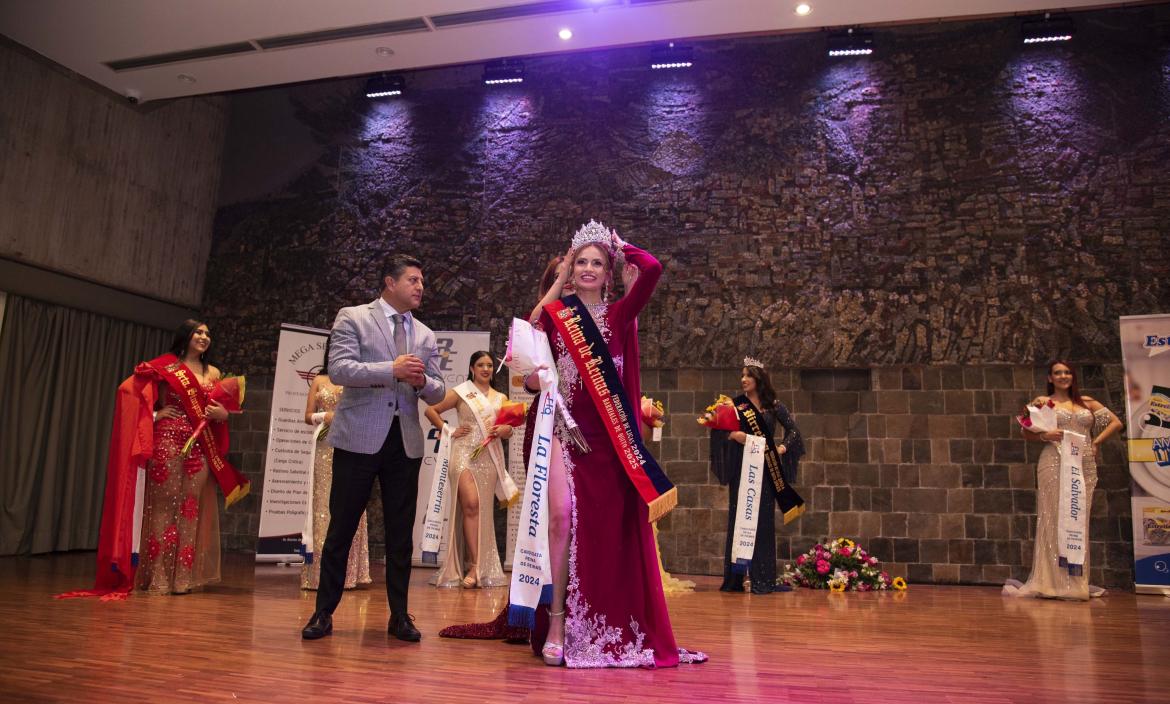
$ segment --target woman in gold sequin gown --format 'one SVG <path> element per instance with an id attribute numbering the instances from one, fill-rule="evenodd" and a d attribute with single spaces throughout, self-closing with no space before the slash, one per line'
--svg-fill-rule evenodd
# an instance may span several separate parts
<path id="1" fill-rule="evenodd" d="M 1059 430 L 1044 433 L 1022 430 L 1025 440 L 1047 443 L 1040 456 L 1037 469 L 1037 517 L 1031 574 L 1025 583 L 1009 579 L 1002 590 L 1005 595 L 1014 596 L 1084 600 L 1104 594 L 1105 589 L 1088 584 L 1089 562 L 1087 549 L 1082 574 L 1075 576 L 1059 564 L 1058 513 L 1060 498 L 1060 460 L 1058 445 L 1065 429 L 1092 439 L 1091 452 L 1085 453 L 1082 468 L 1085 483 L 1086 511 L 1091 510 L 1091 500 L 1098 479 L 1097 466 L 1100 444 L 1119 431 L 1122 425 L 1115 415 L 1098 401 L 1080 394 L 1075 373 L 1069 364 L 1057 361 L 1049 366 L 1047 394 L 1034 400 L 1032 404 L 1046 404 L 1050 399 L 1055 405 Z M 1090 536 L 1086 535 L 1086 547 Z"/>
<path id="2" fill-rule="evenodd" d="M 486 438 L 474 411 L 454 389 L 449 389 L 443 401 L 427 410 L 426 416 L 436 428 L 445 424 L 440 415 L 455 407 L 458 417 L 458 427 L 452 432 L 451 459 L 451 485 L 456 487 L 456 493 L 449 505 L 446 524 L 450 534 L 445 560 L 432 581 L 436 586 L 473 588 L 506 586 L 509 580 L 503 571 L 497 549 L 493 510 L 493 502 L 498 474 L 490 453 L 485 450 L 474 459 L 469 456 Z M 506 397 L 490 386 L 494 366 L 489 352 L 477 351 L 472 355 L 467 376 L 483 401 L 483 423 L 494 442 L 511 437 L 512 427 L 494 424 L 495 416 Z"/>
<path id="3" fill-rule="evenodd" d="M 160 382 L 153 430 L 154 447 L 146 478 L 142 522 L 140 563 L 136 572 L 137 589 L 156 594 L 184 594 L 220 579 L 220 541 L 215 481 L 209 481 L 210 473 L 202 444 L 197 442 L 187 457 L 181 456 L 182 447 L 195 430 L 182 407 L 182 402 L 168 383 Z M 209 391 L 222 374 L 205 360 L 211 339 L 207 324 L 188 319 L 177 330 L 170 350 L 190 370 L 202 388 Z M 203 412 L 213 422 L 225 422 L 229 413 L 219 404 L 212 400 Z"/>
<path id="4" fill-rule="evenodd" d="M 326 439 L 327 430 L 344 389 L 332 383 L 326 372 L 328 361 L 328 342 L 323 363 L 309 390 L 305 415 L 306 424 L 325 427 L 314 435 L 315 440 L 311 508 L 312 532 L 312 559 L 305 562 L 301 570 L 301 589 L 317 590 L 320 576 L 320 560 L 330 519 L 329 500 L 332 483 L 333 449 Z M 363 513 L 353 540 L 348 558 L 344 588 L 349 589 L 372 583 L 369 564 L 368 525 L 365 512 Z"/>

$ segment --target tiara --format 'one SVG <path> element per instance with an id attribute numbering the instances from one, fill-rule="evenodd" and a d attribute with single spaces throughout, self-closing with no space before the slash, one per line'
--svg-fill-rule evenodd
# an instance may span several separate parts
<path id="1" fill-rule="evenodd" d="M 743 358 L 743 365 L 746 367 L 758 367 L 762 369 L 764 368 L 764 364 L 761 361 L 751 356 Z"/>
<path id="2" fill-rule="evenodd" d="M 607 252 L 611 252 L 613 248 L 612 240 L 613 232 L 602 224 L 591 219 L 587 224 L 582 226 L 573 236 L 571 242 L 572 249 L 576 251 L 588 245 L 599 245 Z"/>

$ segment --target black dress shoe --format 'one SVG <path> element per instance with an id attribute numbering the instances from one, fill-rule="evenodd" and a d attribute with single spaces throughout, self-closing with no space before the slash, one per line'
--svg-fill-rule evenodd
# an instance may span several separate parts
<path id="1" fill-rule="evenodd" d="M 302 638 L 305 640 L 313 640 L 322 638 L 332 633 L 332 622 L 331 615 L 323 611 L 319 611 L 314 613 L 309 621 L 302 631 Z"/>
<path id="2" fill-rule="evenodd" d="M 413 642 L 417 642 L 421 640 L 421 634 L 413 623 L 414 619 L 412 615 L 398 615 L 396 614 L 391 616 L 388 627 L 388 633 L 398 639 L 404 641 Z"/>

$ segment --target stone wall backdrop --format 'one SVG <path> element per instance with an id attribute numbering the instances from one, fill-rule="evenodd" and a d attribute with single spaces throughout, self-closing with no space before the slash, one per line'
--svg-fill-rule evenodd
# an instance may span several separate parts
<path id="1" fill-rule="evenodd" d="M 825 535 L 857 536 L 912 581 L 993 583 L 1025 573 L 1030 559 L 1037 446 L 1012 437 L 1011 414 L 1043 388 L 1037 368 L 1054 356 L 1079 363 L 1087 392 L 1122 410 L 1117 316 L 1165 311 L 1170 295 L 1164 251 L 1170 240 L 1170 47 L 1163 41 L 1170 5 L 1075 14 L 1078 35 L 1068 46 L 1024 47 L 1016 18 L 878 29 L 876 55 L 858 60 L 829 59 L 820 33 L 697 42 L 695 68 L 686 72 L 651 72 L 645 47 L 529 59 L 524 85 L 491 89 L 480 86 L 478 65 L 412 73 L 403 100 L 368 102 L 360 80 L 340 80 L 234 95 L 204 311 L 216 334 L 223 368 L 251 374 L 261 389 L 271 369 L 280 321 L 328 326 L 337 308 L 374 297 L 383 255 L 405 249 L 425 260 L 428 291 L 419 316 L 436 329 L 488 329 L 501 352 L 508 318 L 528 312 L 542 268 L 583 221 L 597 217 L 661 258 L 666 275 L 640 322 L 645 386 L 665 401 L 670 421 L 659 451 L 681 489 L 682 505 L 663 523 L 661 541 L 668 569 L 696 573 L 720 572 L 727 498 L 706 469 L 707 443 L 693 417 L 719 392 L 734 391 L 744 353 L 764 359 L 811 443 L 798 486 L 812 509 L 798 523 L 779 529 L 781 561 Z M 1106 454 L 1092 518 L 1093 581 L 1119 587 L 1131 583 L 1128 481 L 1118 442 Z M 236 458 L 262 489 L 267 408 L 260 390 L 240 421 Z M 259 491 L 224 526 L 236 548 L 254 544 Z"/>

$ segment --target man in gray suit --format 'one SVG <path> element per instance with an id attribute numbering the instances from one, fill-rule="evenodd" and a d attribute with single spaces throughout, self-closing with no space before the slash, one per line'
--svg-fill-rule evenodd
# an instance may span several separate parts
<path id="1" fill-rule="evenodd" d="M 418 641 L 421 637 L 407 609 L 418 479 L 424 443 L 418 412 L 418 398 L 435 405 L 445 397 L 445 385 L 440 373 L 440 357 L 433 332 L 410 314 L 421 302 L 424 284 L 420 261 L 405 255 L 392 255 L 387 262 L 381 295 L 369 304 L 342 308 L 335 319 L 330 338 L 329 376 L 333 382 L 345 386 L 327 438 L 335 449 L 330 505 L 331 518 L 322 552 L 320 582 L 313 616 L 301 633 L 309 641 L 332 633 L 332 614 L 341 599 L 350 546 L 377 477 L 381 486 L 387 559 L 387 593 L 391 616 L 387 632 L 401 640 Z"/>

